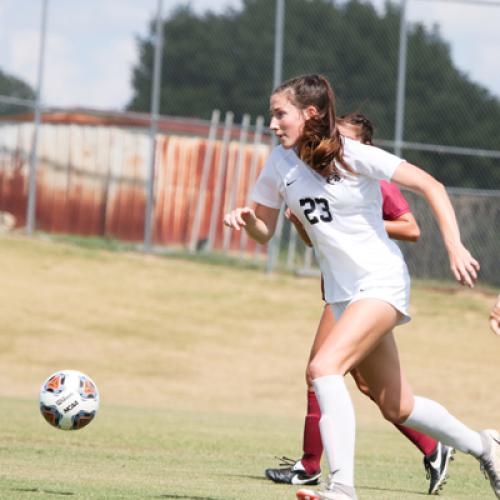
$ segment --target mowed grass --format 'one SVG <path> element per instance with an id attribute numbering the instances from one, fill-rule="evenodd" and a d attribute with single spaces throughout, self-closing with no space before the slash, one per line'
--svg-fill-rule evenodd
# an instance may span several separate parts
<path id="1" fill-rule="evenodd" d="M 275 455 L 300 456 L 305 399 L 303 373 L 310 343 L 322 308 L 317 279 L 267 274 L 258 271 L 179 259 L 85 248 L 17 236 L 0 237 L 1 286 L 0 295 L 0 498 L 153 498 L 222 500 L 293 499 L 295 487 L 275 485 L 263 479 L 263 469 L 276 464 Z M 416 393 L 436 399 L 474 428 L 500 427 L 499 359 L 500 341 L 489 332 L 486 317 L 496 291 L 480 287 L 472 291 L 431 283 L 415 283 L 412 300 L 413 322 L 396 331 L 403 363 Z M 358 422 L 356 479 L 360 499 L 422 499 L 427 486 L 419 452 L 389 424 L 383 421 L 373 404 L 358 394 L 349 380 Z M 64 368 L 79 369 L 94 378 L 101 391 L 101 409 L 94 423 L 78 432 L 64 432 L 51 428 L 38 413 L 38 387 L 51 372 Z M 488 483 L 480 474 L 476 460 L 458 454 L 443 495 L 450 499 L 493 499 Z"/>

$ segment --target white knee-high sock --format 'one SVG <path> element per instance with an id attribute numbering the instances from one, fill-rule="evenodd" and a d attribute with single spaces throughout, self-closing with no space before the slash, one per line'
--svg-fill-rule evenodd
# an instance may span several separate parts
<path id="1" fill-rule="evenodd" d="M 352 402 L 342 375 L 329 375 L 315 379 L 313 383 L 316 395 L 321 409 L 320 430 L 326 457 L 329 465 L 330 473 L 335 472 L 335 482 L 354 487 L 354 460 L 355 438 L 355 416 Z"/>
<path id="2" fill-rule="evenodd" d="M 416 395 L 413 411 L 404 423 L 404 425 L 422 432 L 429 435 L 434 438 L 465 453 L 471 454 L 477 458 L 483 454 L 484 450 L 481 438 L 478 432 L 474 431 L 450 414 L 443 406 L 436 402 Z"/>

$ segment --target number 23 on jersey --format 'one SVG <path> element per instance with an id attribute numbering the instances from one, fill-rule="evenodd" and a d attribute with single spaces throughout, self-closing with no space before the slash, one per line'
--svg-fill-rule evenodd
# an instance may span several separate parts
<path id="1" fill-rule="evenodd" d="M 300 205 L 303 209 L 304 214 L 307 219 L 311 225 L 317 224 L 321 221 L 326 222 L 331 222 L 333 219 L 329 204 L 327 199 L 322 197 L 318 197 L 314 198 L 306 197 L 299 200 Z M 319 212 L 316 216 L 315 214 L 317 207 Z"/>

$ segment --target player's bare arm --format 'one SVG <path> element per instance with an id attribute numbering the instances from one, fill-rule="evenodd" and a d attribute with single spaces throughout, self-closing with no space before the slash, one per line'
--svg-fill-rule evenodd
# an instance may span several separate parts
<path id="1" fill-rule="evenodd" d="M 384 223 L 385 228 L 390 238 L 397 240 L 417 242 L 420 237 L 420 229 L 417 222 L 412 214 L 410 212 L 403 214 L 395 220 L 385 220 Z"/>
<path id="2" fill-rule="evenodd" d="M 247 207 L 237 208 L 228 213 L 224 217 L 224 223 L 226 226 L 236 230 L 244 229 L 250 237 L 259 243 L 264 244 L 268 242 L 273 236 L 280 210 L 264 206 L 256 203 L 255 208 Z"/>
<path id="3" fill-rule="evenodd" d="M 285 210 L 285 215 L 290 221 L 294 226 L 298 233 L 301 239 L 307 247 L 313 247 L 312 242 L 309 237 L 303 225 L 294 213 L 288 208 Z"/>
<path id="4" fill-rule="evenodd" d="M 407 162 L 402 162 L 396 169 L 392 178 L 393 181 L 425 197 L 431 208 L 438 222 L 445 246 L 448 252 L 451 270 L 457 281 L 466 286 L 473 287 L 476 280 L 479 264 L 462 244 L 459 230 L 454 211 L 444 185 L 421 169 Z"/>

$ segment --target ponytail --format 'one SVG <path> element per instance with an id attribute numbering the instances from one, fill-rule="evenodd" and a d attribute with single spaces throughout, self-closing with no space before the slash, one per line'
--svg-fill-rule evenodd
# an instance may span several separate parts
<path id="1" fill-rule="evenodd" d="M 334 93 L 327 79 L 323 76 L 314 74 L 301 76 L 287 81 L 277 88 L 274 93 L 287 92 L 293 104 L 302 110 L 311 105 L 316 108 L 317 114 L 305 121 L 303 132 L 296 145 L 298 157 L 326 179 L 328 183 L 339 179 L 340 173 L 337 164 L 341 165 L 346 171 L 353 172 L 352 168 L 345 162 L 343 154 L 343 145 L 336 125 L 335 104 L 335 98 Z"/>

